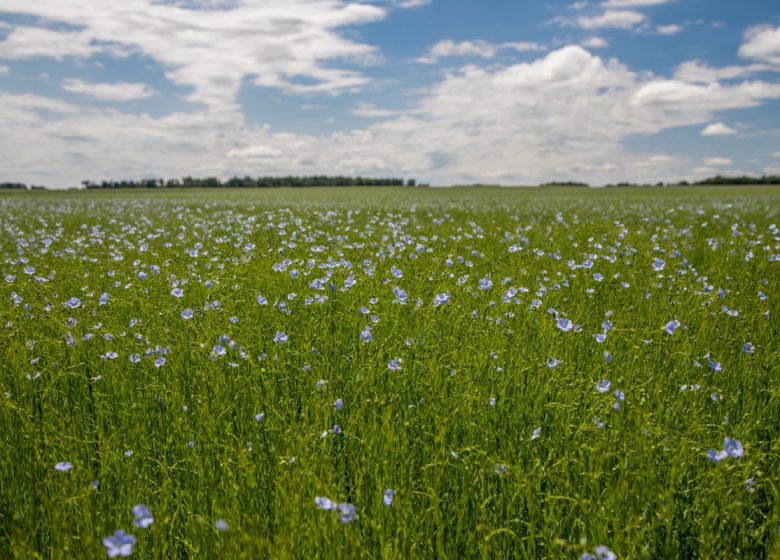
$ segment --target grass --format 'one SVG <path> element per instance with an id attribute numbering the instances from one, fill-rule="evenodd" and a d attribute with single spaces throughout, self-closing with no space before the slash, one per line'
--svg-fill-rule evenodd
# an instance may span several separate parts
<path id="1" fill-rule="evenodd" d="M 133 558 L 576 558 L 604 544 L 621 558 L 771 558 L 780 556 L 780 353 L 777 321 L 780 241 L 780 190 L 768 188 L 587 189 L 331 189 L 83 193 L 13 193 L 0 197 L 2 271 L 0 309 L 0 554 L 4 558 L 100 558 L 106 553 L 101 541 L 120 527 L 136 536 Z M 357 518 L 349 524 L 315 505 L 317 495 L 355 505 Z M 745 455 L 712 462 L 706 450 L 723 448 L 725 436 L 741 441 Z M 149 529 L 134 528 L 132 506 L 146 503 L 155 519 Z M 578 326 L 564 333 L 549 308 Z M 606 319 L 613 323 L 603 344 L 594 340 Z M 681 323 L 672 336 L 662 330 L 672 319 Z M 396 491 L 391 507 L 382 502 L 386 488 Z M 434 307 L 434 296 L 449 293 L 449 303 Z M 394 286 L 407 292 L 406 304 L 399 303 Z M 53 469 L 62 460 L 73 465 L 66 473 Z M 392 358 L 401 358 L 401 371 L 387 368 Z M 81 299 L 77 309 L 63 305 L 72 296 Z M 601 394 L 595 386 L 608 379 L 611 389 Z M 286 343 L 273 342 L 279 331 L 289 335 Z M 616 411 L 616 388 L 626 398 Z M 370 325 L 371 342 L 359 337 Z"/>

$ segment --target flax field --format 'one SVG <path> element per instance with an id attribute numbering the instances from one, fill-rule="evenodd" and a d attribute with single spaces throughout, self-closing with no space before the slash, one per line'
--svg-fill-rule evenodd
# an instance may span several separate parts
<path id="1" fill-rule="evenodd" d="M 567 559 L 780 558 L 780 188 L 699 188 L 652 189 L 345 188 L 12 193 L 0 196 L 0 559 L 63 559 L 130 557 L 139 559 L 562 558 Z"/>

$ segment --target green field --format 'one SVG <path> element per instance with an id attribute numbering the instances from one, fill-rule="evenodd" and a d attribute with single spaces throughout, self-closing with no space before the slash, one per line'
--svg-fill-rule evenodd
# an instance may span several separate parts
<path id="1" fill-rule="evenodd" d="M 671 189 L 293 189 L 230 191 L 15 193 L 0 195 L 0 287 L 0 558 L 102 558 L 120 551 L 102 543 L 119 528 L 135 536 L 132 558 L 587 558 L 602 544 L 620 558 L 779 558 L 780 547 L 780 188 L 723 188 Z M 145 528 L 134 525 L 133 507 L 144 503 L 155 520 Z"/>

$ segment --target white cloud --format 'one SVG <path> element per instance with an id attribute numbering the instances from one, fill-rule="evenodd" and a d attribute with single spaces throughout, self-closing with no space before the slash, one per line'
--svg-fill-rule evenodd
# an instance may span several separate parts
<path id="1" fill-rule="evenodd" d="M 400 114 L 396 111 L 380 108 L 372 104 L 366 103 L 358 103 L 356 107 L 351 112 L 353 115 L 362 117 L 373 118 L 385 118 Z"/>
<path id="2" fill-rule="evenodd" d="M 482 40 L 457 42 L 447 39 L 438 42 L 431 47 L 426 55 L 417 59 L 416 62 L 431 64 L 442 58 L 457 56 L 476 56 L 484 58 L 492 58 L 502 49 L 514 50 L 519 52 L 543 50 L 544 47 L 534 42 L 510 42 L 498 44 L 493 44 Z"/>
<path id="3" fill-rule="evenodd" d="M 767 26 L 760 26 L 748 30 L 745 35 L 745 39 L 739 50 L 739 55 L 745 58 L 760 60 L 776 64 L 780 64 L 780 27 L 774 28 Z"/>
<path id="4" fill-rule="evenodd" d="M 627 10 L 611 10 L 596 16 L 579 16 L 576 20 L 577 25 L 585 29 L 611 28 L 630 29 L 646 21 L 646 17 L 639 12 Z"/>
<path id="5" fill-rule="evenodd" d="M 494 56 L 498 50 L 496 46 L 483 41 L 471 41 L 457 42 L 450 40 L 442 40 L 432 46 L 426 56 L 420 58 L 416 61 L 424 63 L 434 63 L 440 58 L 454 56 L 478 56 L 486 58 L 490 58 Z"/>
<path id="6" fill-rule="evenodd" d="M 780 158 L 780 151 L 779 151 L 772 153 L 772 157 L 779 158 Z"/>
<path id="7" fill-rule="evenodd" d="M 319 135 L 288 133 L 248 124 L 239 113 L 216 111 L 212 108 L 175 113 L 162 117 L 82 108 L 38 96 L 0 95 L 0 152 L 4 157 L 4 173 L 24 182 L 57 186 L 77 185 L 82 179 L 122 178 L 153 174 L 161 177 L 340 173 L 360 175 L 405 176 L 440 184 L 496 181 L 507 184 L 532 184 L 552 180 L 585 180 L 594 184 L 623 181 L 654 182 L 689 176 L 696 163 L 680 155 L 634 153 L 624 146 L 626 138 L 657 133 L 672 127 L 712 124 L 718 111 L 754 105 L 779 96 L 778 85 L 757 81 L 710 87 L 676 80 L 662 80 L 642 72 L 635 72 L 615 59 L 603 59 L 578 46 L 566 46 L 533 61 L 482 68 L 470 65 L 451 71 L 422 93 L 409 112 L 393 113 L 372 105 L 359 105 L 357 111 L 377 112 L 376 120 L 368 126 Z M 716 132 L 733 131 L 721 123 L 704 129 Z"/>
<path id="8" fill-rule="evenodd" d="M 0 58 L 8 59 L 75 56 L 85 58 L 100 52 L 107 52 L 116 56 L 136 53 L 152 58 L 167 69 L 166 77 L 174 83 L 192 88 L 191 101 L 203 103 L 216 110 L 237 110 L 236 96 L 245 78 L 249 78 L 257 85 L 277 88 L 294 93 L 322 92 L 333 93 L 362 88 L 371 80 L 358 71 L 335 68 L 331 61 L 342 59 L 366 63 L 376 58 L 376 48 L 349 39 L 337 32 L 340 27 L 381 20 L 387 13 L 381 7 L 340 0 L 290 0 L 275 2 L 255 0 L 202 9 L 161 3 L 153 0 L 134 0 L 130 2 L 107 2 L 103 0 L 63 0 L 53 1 L 3 0 L 3 10 L 76 27 L 80 31 L 63 31 L 27 26 L 15 27 L 0 44 Z"/>
<path id="9" fill-rule="evenodd" d="M 674 35 L 680 33 L 685 29 L 682 26 L 674 24 L 670 24 L 668 25 L 658 25 L 656 28 L 656 32 L 661 35 Z"/>
<path id="10" fill-rule="evenodd" d="M 87 83 L 79 79 L 67 79 L 62 82 L 62 88 L 67 91 L 75 93 L 81 93 L 100 100 L 107 101 L 128 101 L 148 98 L 156 94 L 146 84 L 140 83 L 116 82 L 118 83 Z"/>
<path id="11" fill-rule="evenodd" d="M 281 157 L 285 154 L 281 150 L 264 146 L 251 146 L 246 148 L 236 149 L 231 149 L 226 153 L 226 157 L 231 158 L 236 158 L 252 160 L 265 159 L 276 159 Z"/>
<path id="12" fill-rule="evenodd" d="M 685 81 L 697 83 L 713 83 L 722 80 L 729 80 L 741 78 L 769 71 L 780 71 L 780 68 L 776 68 L 769 65 L 760 63 L 741 66 L 730 66 L 719 68 L 713 68 L 697 60 L 687 61 L 679 65 L 675 73 L 675 78 Z"/>
<path id="13" fill-rule="evenodd" d="M 58 59 L 69 56 L 80 57 L 89 57 L 100 51 L 99 47 L 90 44 L 91 40 L 90 34 L 80 31 L 57 31 L 43 28 L 23 26 L 19 26 L 12 29 L 4 41 L 0 42 L 0 59 L 27 59 L 39 57 L 48 57 Z"/>
<path id="14" fill-rule="evenodd" d="M 780 176 L 780 165 L 770 165 L 763 168 L 763 172 L 765 175 Z"/>
<path id="15" fill-rule="evenodd" d="M 545 50 L 545 47 L 537 42 L 522 41 L 520 42 L 512 42 L 500 43 L 499 48 L 514 50 L 519 52 L 523 52 L 540 51 Z"/>
<path id="16" fill-rule="evenodd" d="M 431 3 L 432 0 L 400 0 L 397 2 L 397 6 L 404 9 L 408 9 L 420 7 Z"/>
<path id="17" fill-rule="evenodd" d="M 581 43 L 583 47 L 594 49 L 601 48 L 605 48 L 609 46 L 609 42 L 600 37 L 592 37 L 585 40 Z"/>
<path id="18" fill-rule="evenodd" d="M 611 8 L 639 7 L 665 4 L 673 2 L 675 0 L 605 0 L 602 4 L 603 6 Z"/>
<path id="19" fill-rule="evenodd" d="M 6 65 L 0 65 L 0 75 L 5 75 L 9 73 L 10 71 L 10 67 Z"/>
<path id="20" fill-rule="evenodd" d="M 715 83 L 706 85 L 690 83 L 677 80 L 658 79 L 645 84 L 634 93 L 630 103 L 635 106 L 655 106 L 669 112 L 692 111 L 710 111 L 753 107 L 760 105 L 763 101 L 780 98 L 780 84 L 769 83 L 756 81 L 729 85 L 722 85 Z"/>
<path id="21" fill-rule="evenodd" d="M 711 167 L 718 166 L 729 166 L 733 165 L 733 161 L 729 158 L 719 157 L 712 157 L 710 158 L 705 158 L 704 160 L 706 165 Z"/>
<path id="22" fill-rule="evenodd" d="M 720 122 L 714 123 L 707 126 L 701 131 L 701 136 L 724 136 L 736 134 L 736 130 Z"/>

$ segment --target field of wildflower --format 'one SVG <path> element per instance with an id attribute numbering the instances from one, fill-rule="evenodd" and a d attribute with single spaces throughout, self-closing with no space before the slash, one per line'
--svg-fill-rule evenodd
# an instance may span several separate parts
<path id="1" fill-rule="evenodd" d="M 624 189 L 389 189 L 23 193 L 0 196 L 0 317 L 0 558 L 183 558 L 776 558 L 780 556 L 780 190 L 768 188 Z"/>

